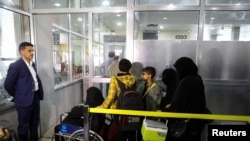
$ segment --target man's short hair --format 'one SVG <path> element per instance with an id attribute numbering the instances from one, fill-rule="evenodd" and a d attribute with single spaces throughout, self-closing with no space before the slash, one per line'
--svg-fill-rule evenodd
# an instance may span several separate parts
<path id="1" fill-rule="evenodd" d="M 19 44 L 19 51 L 23 50 L 28 46 L 32 46 L 33 48 L 33 44 L 32 44 L 28 42 L 23 42 Z"/>
<path id="2" fill-rule="evenodd" d="M 144 68 L 143 67 L 142 72 L 147 72 L 145 73 L 151 74 L 151 77 L 154 78 L 156 73 L 156 69 L 155 68 L 151 66 L 148 66 Z"/>
<path id="3" fill-rule="evenodd" d="M 124 59 L 124 58 L 120 60 L 119 63 L 119 70 L 123 72 L 129 72 L 130 69 L 132 65 L 130 61 L 128 59 Z"/>

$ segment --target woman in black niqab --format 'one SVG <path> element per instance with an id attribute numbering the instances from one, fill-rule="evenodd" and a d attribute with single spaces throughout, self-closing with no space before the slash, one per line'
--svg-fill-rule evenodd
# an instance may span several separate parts
<path id="1" fill-rule="evenodd" d="M 199 76 L 198 75 L 198 67 L 196 65 L 190 58 L 186 57 L 181 57 L 183 58 L 178 59 L 174 65 L 174 66 L 176 69 L 177 77 L 178 81 L 179 81 L 185 77 L 189 75 Z"/>
<path id="2" fill-rule="evenodd" d="M 194 62 L 193 61 L 193 60 L 187 57 L 181 57 L 175 62 L 174 67 L 176 68 L 177 82 L 177 87 L 175 92 L 171 101 L 171 107 L 167 110 L 173 112 L 186 113 L 204 113 L 206 106 L 204 87 L 202 79 L 198 74 L 198 68 Z M 191 119 L 189 122 L 186 132 L 179 138 L 174 138 L 169 135 L 167 135 L 166 141 L 201 141 L 201 134 L 204 125 L 202 124 L 201 120 Z M 169 126 L 179 119 L 170 119 L 168 125 L 169 123 Z"/>

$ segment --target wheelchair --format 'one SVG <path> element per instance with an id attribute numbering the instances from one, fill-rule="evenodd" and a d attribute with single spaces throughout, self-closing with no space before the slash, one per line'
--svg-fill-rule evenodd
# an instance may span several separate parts
<path id="1" fill-rule="evenodd" d="M 67 112 L 60 114 L 60 122 L 57 126 L 59 131 L 57 133 L 55 132 L 53 136 L 51 141 L 84 141 L 84 128 L 79 126 L 69 124 L 65 123 L 62 123 L 63 119 L 65 119 L 68 115 L 68 113 Z M 89 130 L 89 141 L 104 141 L 102 137 L 98 134 L 95 132 L 91 130 Z"/>

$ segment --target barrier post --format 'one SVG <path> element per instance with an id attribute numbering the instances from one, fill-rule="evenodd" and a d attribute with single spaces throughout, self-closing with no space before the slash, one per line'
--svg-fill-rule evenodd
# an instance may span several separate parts
<path id="1" fill-rule="evenodd" d="M 89 141 L 89 105 L 83 105 L 83 110 L 84 124 L 84 131 L 83 129 L 84 135 L 84 141 Z"/>

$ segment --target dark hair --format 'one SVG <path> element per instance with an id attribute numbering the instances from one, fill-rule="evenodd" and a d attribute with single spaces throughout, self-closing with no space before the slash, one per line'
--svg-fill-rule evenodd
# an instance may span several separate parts
<path id="1" fill-rule="evenodd" d="M 129 72 L 129 71 L 132 66 L 131 62 L 127 59 L 124 59 L 124 58 L 120 60 L 119 63 L 119 70 L 123 72 Z"/>
<path id="2" fill-rule="evenodd" d="M 109 57 L 110 58 L 116 57 L 115 56 L 115 52 L 114 51 L 110 51 L 108 55 Z"/>
<path id="3" fill-rule="evenodd" d="M 144 68 L 143 67 L 142 72 L 147 72 L 145 73 L 151 74 L 151 78 L 155 78 L 154 77 L 156 73 L 156 69 L 155 68 L 151 66 L 148 66 Z"/>
<path id="4" fill-rule="evenodd" d="M 23 42 L 19 44 L 19 51 L 23 50 L 28 46 L 32 46 L 33 48 L 33 44 L 32 44 L 28 42 Z"/>

